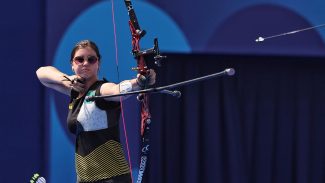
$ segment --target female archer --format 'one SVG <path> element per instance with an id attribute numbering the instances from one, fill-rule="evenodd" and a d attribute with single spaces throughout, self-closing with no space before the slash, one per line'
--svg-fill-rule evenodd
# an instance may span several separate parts
<path id="1" fill-rule="evenodd" d="M 89 40 L 83 40 L 76 44 L 71 53 L 70 62 L 74 75 L 68 75 L 51 66 L 40 67 L 36 72 L 38 78 L 42 84 L 57 91 L 70 96 L 69 112 L 67 120 L 69 131 L 76 135 L 75 154 L 75 161 L 78 183 L 86 182 L 101 183 L 131 183 L 131 179 L 129 167 L 124 156 L 119 137 L 119 119 L 121 110 L 120 101 L 120 97 L 100 99 L 93 102 L 85 100 L 87 96 L 113 95 L 141 89 L 145 86 L 149 86 L 155 84 L 156 73 L 151 69 L 145 79 L 140 74 L 134 79 L 126 80 L 117 84 L 98 79 L 98 71 L 100 67 L 101 57 L 99 50 L 96 44 Z"/>

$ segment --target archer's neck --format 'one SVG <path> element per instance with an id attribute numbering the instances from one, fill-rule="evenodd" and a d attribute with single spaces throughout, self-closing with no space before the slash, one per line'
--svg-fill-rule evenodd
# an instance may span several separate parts
<path id="1" fill-rule="evenodd" d="M 80 97 L 86 94 L 86 93 L 93 84 L 98 81 L 98 77 L 93 77 L 91 78 L 87 78 L 85 84 L 85 88 L 84 92 L 79 93 L 79 97 Z"/>

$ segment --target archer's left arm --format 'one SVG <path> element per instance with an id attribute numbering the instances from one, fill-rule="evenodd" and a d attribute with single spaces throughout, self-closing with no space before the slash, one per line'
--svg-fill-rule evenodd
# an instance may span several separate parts
<path id="1" fill-rule="evenodd" d="M 150 69 L 147 76 L 145 77 L 139 74 L 138 73 L 137 78 L 129 80 L 125 80 L 119 83 L 120 84 L 110 83 L 105 83 L 101 86 L 100 91 L 100 95 L 114 95 L 118 94 L 123 93 L 140 90 L 152 85 L 155 84 L 156 80 L 156 74 L 154 70 Z M 110 101 L 120 101 L 120 97 L 112 97 L 108 98 L 105 98 L 105 100 Z M 125 96 L 121 98 L 124 99 L 128 98 L 128 96 Z"/>

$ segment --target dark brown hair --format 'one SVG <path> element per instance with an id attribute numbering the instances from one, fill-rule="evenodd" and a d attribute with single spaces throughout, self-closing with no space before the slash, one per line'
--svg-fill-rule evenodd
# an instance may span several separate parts
<path id="1" fill-rule="evenodd" d="M 71 63 L 73 59 L 76 51 L 78 51 L 80 49 L 88 47 L 92 48 L 96 53 L 98 58 L 98 62 L 99 61 L 101 60 L 101 56 L 99 52 L 99 50 L 96 44 L 93 42 L 89 40 L 83 40 L 79 42 L 78 42 L 73 49 L 71 53 L 70 61 Z"/>

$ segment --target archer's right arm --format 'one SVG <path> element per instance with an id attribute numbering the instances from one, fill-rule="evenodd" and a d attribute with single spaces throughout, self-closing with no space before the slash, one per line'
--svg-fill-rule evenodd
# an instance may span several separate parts
<path id="1" fill-rule="evenodd" d="M 43 66 L 45 67 L 40 67 L 36 72 L 36 74 L 41 83 L 45 86 L 53 89 L 61 93 L 68 95 L 70 95 L 72 87 L 71 84 L 71 80 L 70 82 L 67 78 L 71 79 L 72 81 L 75 76 L 68 76 L 67 74 L 63 73 L 54 67 L 52 66 Z"/>

